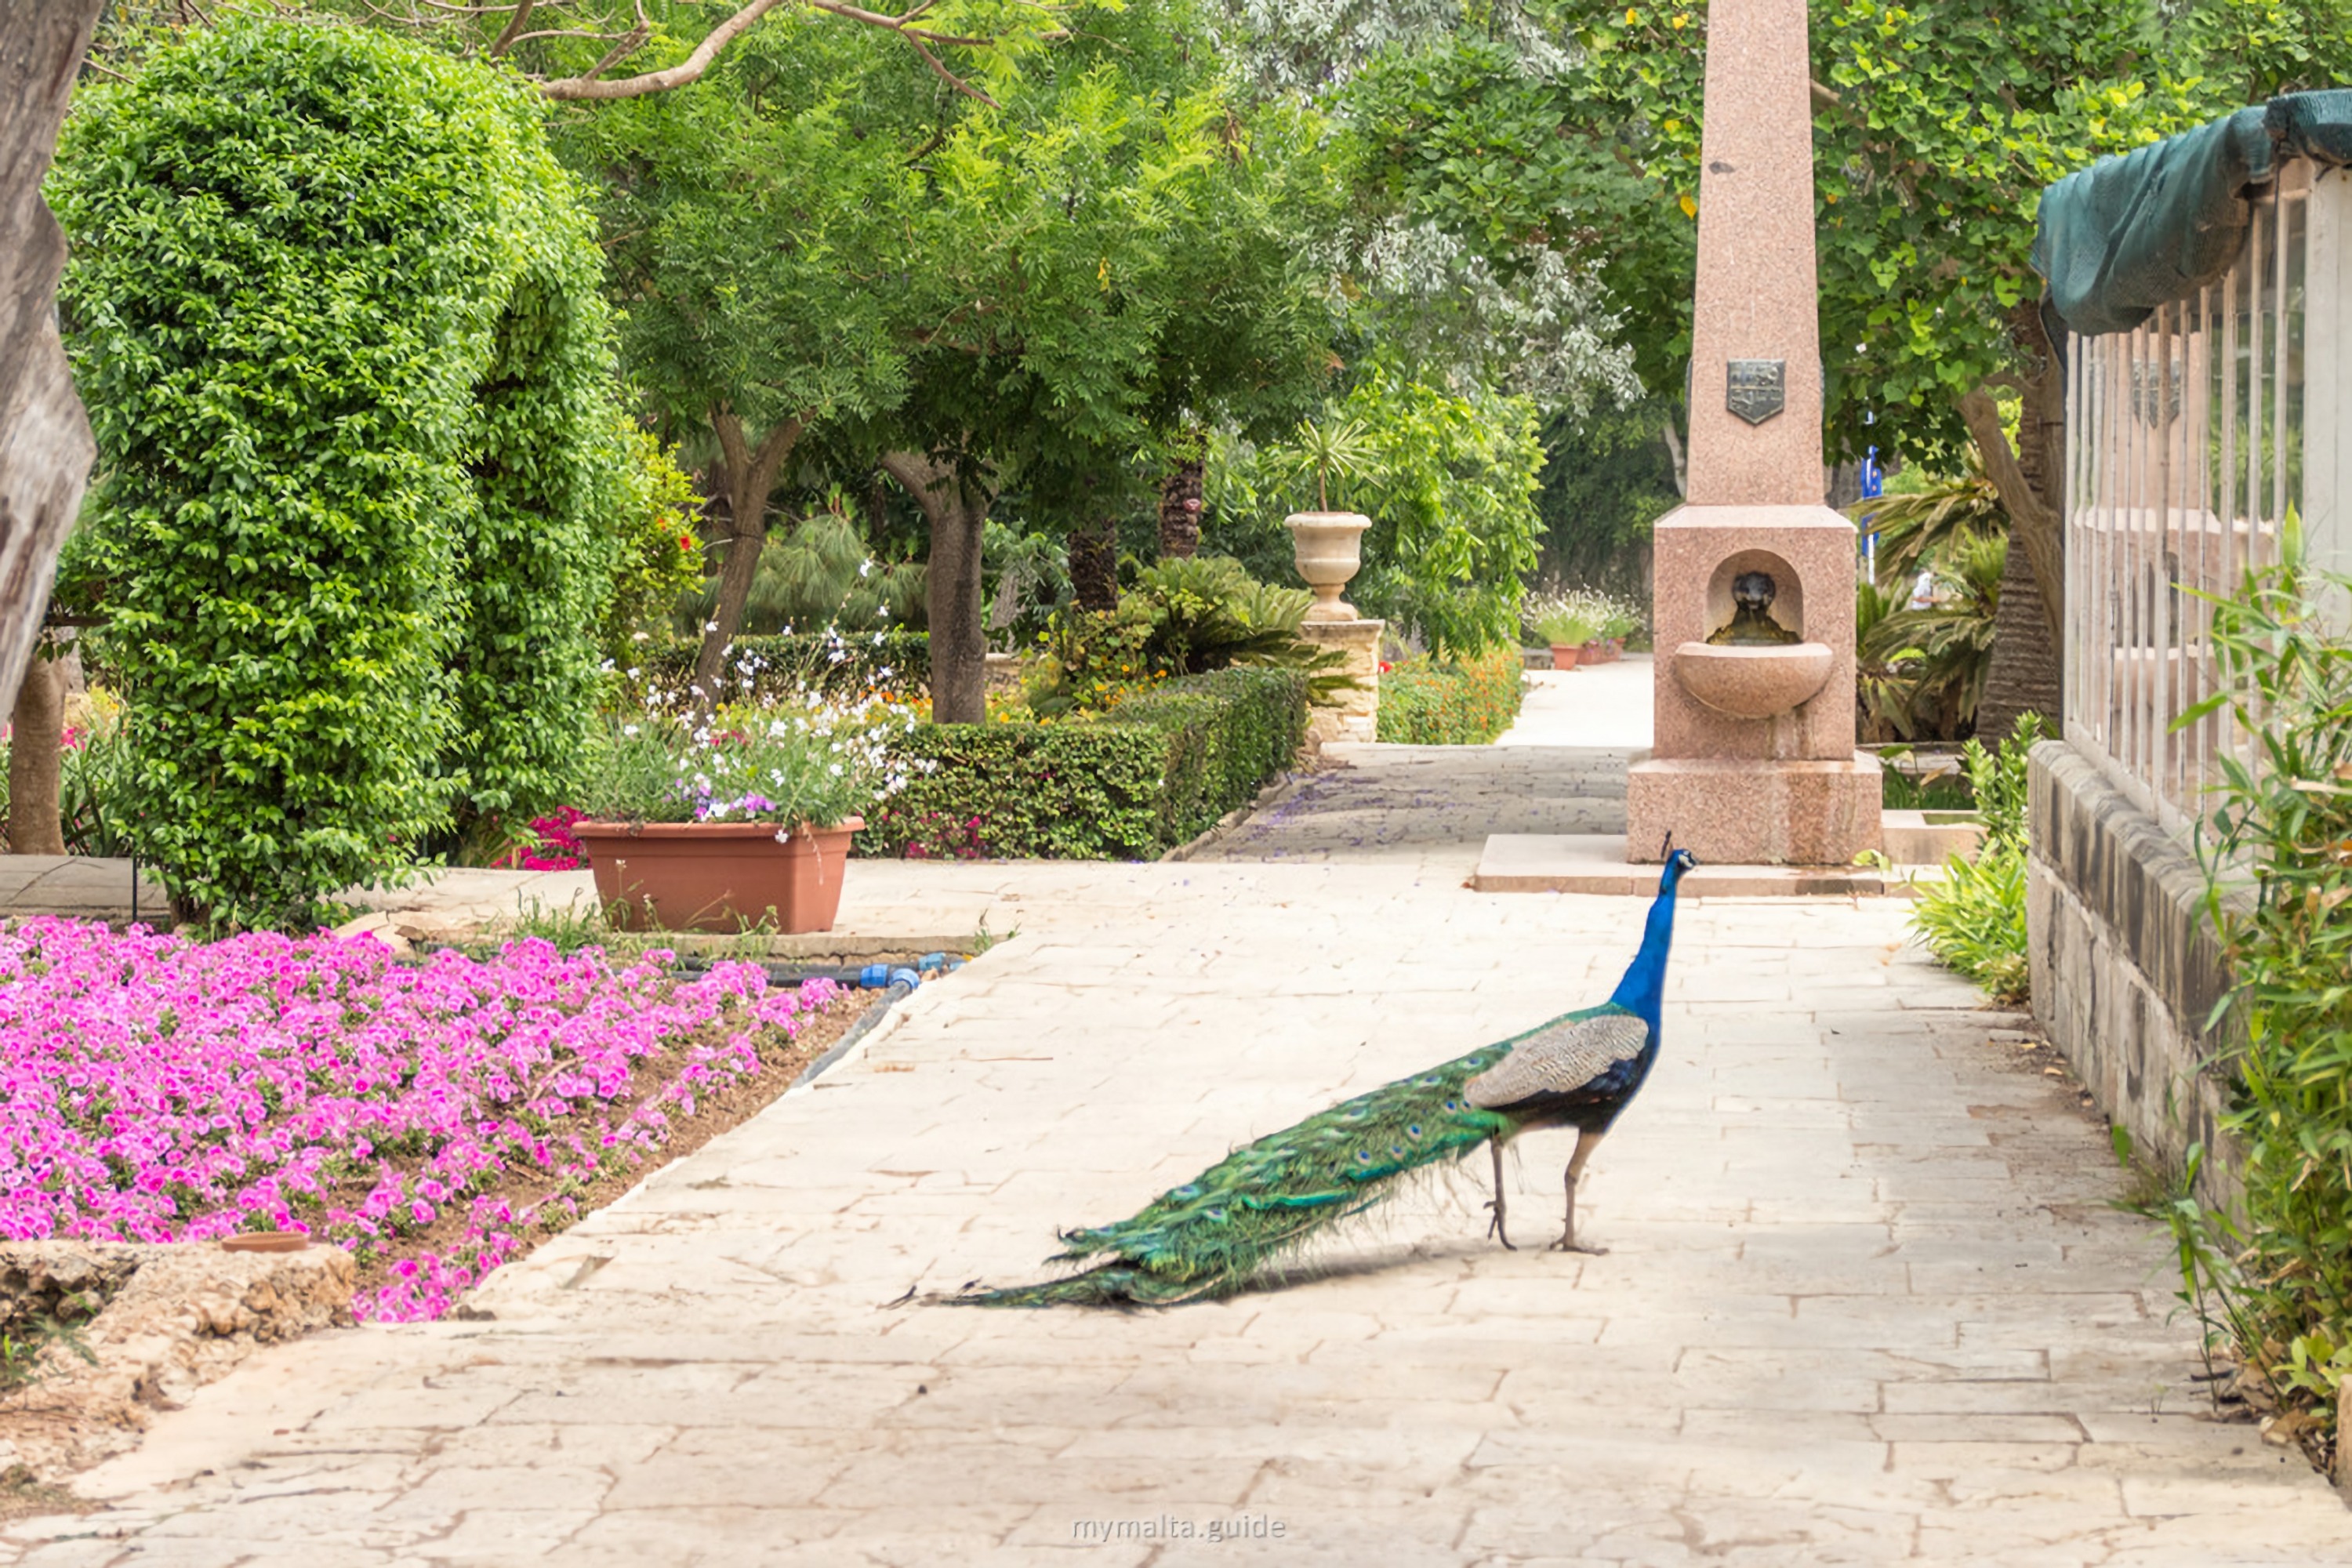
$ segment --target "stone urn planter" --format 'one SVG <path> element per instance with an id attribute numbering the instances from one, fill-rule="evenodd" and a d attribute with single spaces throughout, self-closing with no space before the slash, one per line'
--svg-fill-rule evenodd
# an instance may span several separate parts
<path id="1" fill-rule="evenodd" d="M 581 821 L 572 828 L 590 859 L 599 900 L 614 923 L 623 928 L 735 932 L 770 921 L 782 935 L 829 931 L 837 916 L 852 836 L 864 823 L 855 816 L 832 827 L 795 827 L 779 842 L 780 827 L 772 822 L 653 823 Z"/>
<path id="2" fill-rule="evenodd" d="M 1576 670 L 1581 661 L 1583 650 L 1580 646 L 1551 644 L 1549 647 L 1552 662 L 1551 668 L 1556 671 Z"/>
<path id="3" fill-rule="evenodd" d="M 1297 568 L 1316 596 L 1305 617 L 1307 622 L 1347 622 L 1360 619 L 1357 611 L 1342 598 L 1343 590 L 1361 566 L 1360 539 L 1371 520 L 1358 513 L 1317 511 L 1293 514 L 1286 521 L 1293 532 Z"/>

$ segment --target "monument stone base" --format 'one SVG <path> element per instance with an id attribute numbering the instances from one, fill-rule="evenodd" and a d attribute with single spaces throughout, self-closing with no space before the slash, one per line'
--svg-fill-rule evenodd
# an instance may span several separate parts
<path id="1" fill-rule="evenodd" d="M 1689 848 L 1704 864 L 1736 865 L 1847 866 L 1863 851 L 1882 849 L 1882 771 L 1876 756 L 1856 752 L 1850 761 L 1783 761 L 1708 758 L 1655 758 L 1634 764 L 1628 774 L 1627 852 L 1631 860 L 1657 863 L 1669 829 L 1675 847 Z"/>

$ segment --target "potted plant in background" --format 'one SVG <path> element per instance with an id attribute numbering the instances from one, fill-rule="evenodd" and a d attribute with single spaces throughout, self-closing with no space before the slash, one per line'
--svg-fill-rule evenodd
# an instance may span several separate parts
<path id="1" fill-rule="evenodd" d="M 1597 634 L 1601 620 L 1591 605 L 1578 596 L 1563 595 L 1542 600 L 1531 606 L 1528 621 L 1535 632 L 1550 648 L 1554 670 L 1574 670 L 1578 666 L 1582 647 Z"/>
<path id="2" fill-rule="evenodd" d="M 1608 613 L 1601 634 L 1609 646 L 1611 659 L 1622 658 L 1626 638 L 1640 630 L 1644 621 L 1638 605 L 1629 602 L 1614 600 Z"/>
<path id="3" fill-rule="evenodd" d="M 852 834 L 864 824 L 860 812 L 904 784 L 878 729 L 857 722 L 862 714 L 753 714 L 691 721 L 656 716 L 609 723 L 595 760 L 583 818 L 570 826 L 590 860 L 600 900 L 616 926 L 738 931 L 770 921 L 782 934 L 830 930 L 837 914 Z"/>
<path id="4" fill-rule="evenodd" d="M 1359 474 L 1371 464 L 1373 452 L 1369 434 L 1358 420 L 1347 419 L 1321 422 L 1306 418 L 1297 427 L 1298 476 L 1313 475 L 1318 487 L 1318 510 L 1292 513 L 1285 521 L 1293 533 L 1297 567 L 1316 597 L 1305 618 L 1317 623 L 1358 620 L 1357 610 L 1341 597 L 1346 586 L 1360 567 L 1360 538 L 1371 522 L 1363 513 L 1331 510 L 1332 481 Z"/>

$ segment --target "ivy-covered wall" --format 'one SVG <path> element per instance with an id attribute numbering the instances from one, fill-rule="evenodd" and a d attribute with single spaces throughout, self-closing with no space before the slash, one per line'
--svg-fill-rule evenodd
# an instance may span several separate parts
<path id="1" fill-rule="evenodd" d="M 164 874 L 184 910 L 233 924 L 299 919 L 336 889 L 389 873 L 456 813 L 518 810 L 559 799 L 583 749 L 622 461 L 609 322 L 598 291 L 601 262 L 583 202 L 545 146 L 538 101 L 518 79 L 386 36 L 315 21 L 227 16 L 148 58 L 135 79 L 80 92 L 48 192 L 73 246 L 61 302 L 77 376 L 98 438 L 103 483 L 84 524 L 109 617 L 108 648 L 131 697 L 138 847 Z"/>

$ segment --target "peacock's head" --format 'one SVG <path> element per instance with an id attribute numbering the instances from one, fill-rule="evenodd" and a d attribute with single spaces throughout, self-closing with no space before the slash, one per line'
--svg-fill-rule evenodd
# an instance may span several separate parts
<path id="1" fill-rule="evenodd" d="M 1664 867 L 1662 878 L 1662 890 L 1673 889 L 1686 872 L 1697 864 L 1697 857 L 1686 848 L 1676 849 L 1672 847 L 1672 834 L 1669 830 L 1662 846 Z"/>

